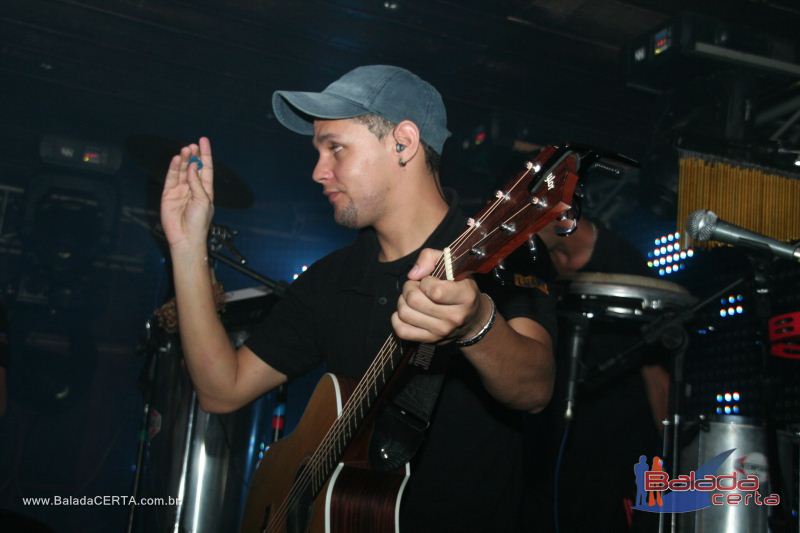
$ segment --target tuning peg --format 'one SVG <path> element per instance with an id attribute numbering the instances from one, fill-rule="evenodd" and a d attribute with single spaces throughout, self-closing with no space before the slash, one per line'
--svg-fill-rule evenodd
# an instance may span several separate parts
<path id="1" fill-rule="evenodd" d="M 572 234 L 577 228 L 577 224 L 578 220 L 575 211 L 572 209 L 568 209 L 561 214 L 556 220 L 559 224 L 556 224 L 554 229 L 556 234 L 563 237 Z"/>
<path id="2" fill-rule="evenodd" d="M 531 234 L 528 238 L 528 248 L 531 256 L 531 260 L 535 262 L 537 260 L 538 252 L 538 246 L 534 234 Z"/>
<path id="3" fill-rule="evenodd" d="M 506 283 L 505 273 L 506 267 L 504 261 L 500 261 L 493 270 L 493 274 L 500 285 L 505 285 Z"/>

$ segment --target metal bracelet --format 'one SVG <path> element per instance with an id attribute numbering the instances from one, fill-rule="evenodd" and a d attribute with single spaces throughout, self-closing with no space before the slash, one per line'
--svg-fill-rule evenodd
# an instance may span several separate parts
<path id="1" fill-rule="evenodd" d="M 493 326 L 496 318 L 496 306 L 492 298 L 487 293 L 481 293 L 489 299 L 492 307 L 489 319 L 479 332 L 473 336 L 467 339 L 460 339 L 455 341 L 456 346 L 461 347 L 469 347 L 481 341 Z"/>

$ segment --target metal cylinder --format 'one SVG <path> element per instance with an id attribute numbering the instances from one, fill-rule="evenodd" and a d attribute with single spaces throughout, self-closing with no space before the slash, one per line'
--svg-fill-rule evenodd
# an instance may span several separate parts
<path id="1" fill-rule="evenodd" d="M 756 420 L 738 416 L 716 416 L 700 421 L 696 435 L 681 451 L 681 471 L 685 473 L 696 469 L 708 460 L 725 451 L 736 448 L 734 452 L 722 463 L 716 474 L 725 475 L 736 473 L 738 479 L 748 474 L 758 475 L 759 481 L 759 492 L 762 498 L 770 494 L 769 471 L 767 459 L 767 438 L 766 429 L 763 424 Z M 732 533 L 767 533 L 769 507 L 765 505 L 746 504 L 742 502 L 737 505 L 715 505 L 695 512 L 681 513 L 678 520 L 678 530 L 684 533 L 704 533 L 709 532 Z"/>
<path id="2" fill-rule="evenodd" d="M 223 531 L 237 531 L 246 496 L 246 485 L 259 458 L 259 453 L 270 443 L 269 415 L 273 396 L 267 395 L 246 407 L 229 414 L 210 414 L 200 408 L 183 362 L 176 336 L 165 336 L 158 346 L 156 370 L 152 386 L 148 432 L 147 458 L 142 473 L 138 498 L 159 497 L 174 504 L 140 507 L 136 511 L 134 531 L 189 533 L 209 533 Z"/>

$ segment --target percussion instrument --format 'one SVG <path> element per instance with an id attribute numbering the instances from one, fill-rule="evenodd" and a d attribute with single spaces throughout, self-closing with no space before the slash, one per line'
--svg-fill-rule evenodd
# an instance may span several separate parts
<path id="1" fill-rule="evenodd" d="M 720 475 L 736 474 L 738 480 L 746 475 L 756 475 L 759 479 L 759 491 L 762 497 L 767 496 L 771 493 L 767 455 L 767 430 L 765 425 L 756 419 L 731 415 L 715 416 L 709 418 L 701 417 L 697 424 L 699 429 L 688 444 L 681 451 L 681 472 L 686 473 L 696 469 L 710 459 L 723 452 L 732 449 L 736 449 L 722 464 L 716 473 Z M 683 533 L 714 531 L 725 531 L 731 533 L 766 533 L 768 529 L 768 505 L 742 504 L 736 505 L 713 505 L 698 512 L 682 513 L 679 517 L 678 530 Z"/>
<path id="2" fill-rule="evenodd" d="M 685 288 L 675 283 L 636 275 L 585 272 L 559 277 L 563 284 L 563 291 L 559 297 L 564 308 L 580 312 L 590 319 L 630 319 L 638 321 L 647 321 L 666 311 L 684 309 L 694 304 L 697 300 Z"/>
<path id="3" fill-rule="evenodd" d="M 150 510 L 134 506 L 128 531 L 141 530 L 158 532 L 189 531 L 197 533 L 238 530 L 247 483 L 261 455 L 270 442 L 269 416 L 276 400 L 273 394 L 264 395 L 250 405 L 229 414 L 211 414 L 200 408 L 184 362 L 178 334 L 173 331 L 168 312 L 158 315 L 160 327 L 153 320 L 149 328 L 150 371 L 146 379 L 148 391 L 147 399 L 146 452 L 134 495 L 143 498 L 179 498 L 175 505 L 158 506 Z M 226 306 L 221 318 L 233 345 L 238 347 L 246 340 L 253 325 L 261 320 L 278 299 L 268 288 L 256 287 L 221 294 Z"/>
<path id="4" fill-rule="evenodd" d="M 627 352 L 610 359 L 601 361 L 582 361 L 584 340 L 595 321 L 612 322 L 626 321 L 630 327 L 651 321 L 665 312 L 687 308 L 694 304 L 696 300 L 686 289 L 674 283 L 635 275 L 597 273 L 587 272 L 561 276 L 560 308 L 567 323 L 566 355 L 569 362 L 565 419 L 572 419 L 577 385 L 581 381 L 596 388 L 604 386 L 612 379 L 630 368 L 636 362 L 627 358 Z M 581 367 L 590 369 L 581 377 Z M 636 334 L 636 329 L 630 329 L 629 333 Z M 620 331 L 614 327 L 615 333 Z"/>

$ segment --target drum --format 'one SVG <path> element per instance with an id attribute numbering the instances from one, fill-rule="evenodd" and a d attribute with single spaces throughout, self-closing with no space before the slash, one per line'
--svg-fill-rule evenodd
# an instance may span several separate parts
<path id="1" fill-rule="evenodd" d="M 562 287 L 560 298 L 563 308 L 579 312 L 591 319 L 626 319 L 640 321 L 648 321 L 666 311 L 684 309 L 694 304 L 697 300 L 685 288 L 675 283 L 636 275 L 595 273 L 578 273 L 561 277 Z"/>
<path id="2" fill-rule="evenodd" d="M 696 469 L 710 459 L 727 450 L 736 449 L 722 464 L 716 473 L 722 475 L 737 474 L 737 480 L 750 473 L 759 477 L 759 492 L 762 498 L 771 494 L 768 472 L 767 449 L 767 436 L 765 426 L 757 420 L 744 417 L 727 415 L 703 418 L 699 421 L 696 434 L 682 450 L 680 466 L 681 474 Z M 694 512 L 683 513 L 679 514 L 678 529 L 684 533 L 716 532 L 737 533 L 766 533 L 768 529 L 768 519 L 769 507 L 765 505 L 756 505 L 751 502 L 747 504 L 713 506 Z"/>
<path id="3" fill-rule="evenodd" d="M 148 381 L 150 390 L 146 458 L 142 468 L 138 498 L 163 498 L 167 505 L 135 508 L 135 530 L 159 533 L 186 531 L 205 533 L 224 531 L 237 531 L 246 496 L 247 485 L 258 460 L 259 452 L 271 442 L 270 415 L 275 404 L 275 393 L 265 395 L 242 409 L 226 414 L 212 414 L 201 410 L 184 363 L 178 335 L 159 328 L 152 328 L 150 343 L 152 375 Z M 259 288 L 226 293 L 226 307 L 222 320 L 234 346 L 240 346 L 246 339 L 253 324 L 260 320 L 278 298 L 268 291 Z"/>

